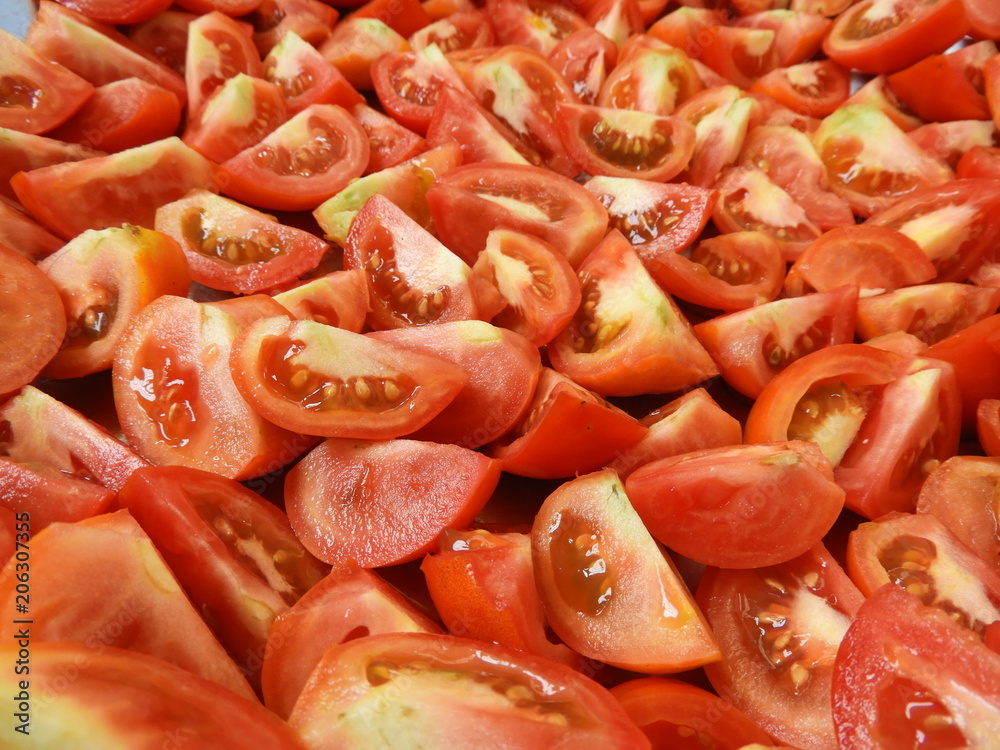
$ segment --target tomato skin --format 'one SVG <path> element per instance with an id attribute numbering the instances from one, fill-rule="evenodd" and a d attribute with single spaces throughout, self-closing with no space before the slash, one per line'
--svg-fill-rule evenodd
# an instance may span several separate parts
<path id="1" fill-rule="evenodd" d="M 510 433 L 487 447 L 487 453 L 502 461 L 504 471 L 522 476 L 546 479 L 562 478 L 597 470 L 608 463 L 623 451 L 638 442 L 647 433 L 647 428 L 631 416 L 551 369 L 543 368 L 527 417 Z"/>
<path id="2" fill-rule="evenodd" d="M 171 5 L 171 0 L 128 0 L 124 2 L 120 0 L 70 0 L 66 5 L 96 21 L 113 25 L 125 25 L 137 23 L 148 20 Z"/>
<path id="3" fill-rule="evenodd" d="M 671 549 L 704 564 L 730 568 L 754 568 L 786 562 L 798 556 L 821 541 L 843 509 L 844 491 L 834 483 L 833 468 L 814 443 L 793 441 L 711 449 L 660 459 L 637 469 L 627 478 L 626 489 L 639 515 L 655 537 Z M 802 497 L 810 498 L 808 513 L 797 512 Z"/>
<path id="4" fill-rule="evenodd" d="M 975 431 L 976 411 L 981 400 L 991 398 L 1000 398 L 1000 389 L 997 385 L 1000 374 L 1000 353 L 991 342 L 997 340 L 1000 329 L 1000 315 L 992 315 L 957 332 L 938 342 L 928 350 L 927 355 L 953 364 L 961 397 L 962 429 L 970 434 Z"/>
<path id="5" fill-rule="evenodd" d="M 1000 399 L 984 399 L 978 403 L 976 418 L 976 433 L 982 447 L 987 456 L 994 457 L 1000 455 Z"/>
<path id="6" fill-rule="evenodd" d="M 370 338 L 389 343 L 404 350 L 441 356 L 463 368 L 468 374 L 468 381 L 450 403 L 424 426 L 410 434 L 414 439 L 456 444 L 475 449 L 495 440 L 512 428 L 525 414 L 536 387 L 541 365 L 537 347 L 520 335 L 480 321 L 459 321 L 428 326 L 402 328 L 368 334 Z"/>
<path id="7" fill-rule="evenodd" d="M 894 1 L 888 4 L 877 4 L 875 0 L 864 0 L 838 15 L 823 44 L 823 50 L 827 56 L 846 67 L 873 74 L 886 73 L 905 68 L 932 54 L 942 52 L 965 35 L 968 27 L 962 0 L 926 0 L 916 3 L 903 3 Z"/>
<path id="8" fill-rule="evenodd" d="M 705 569 L 695 595 L 719 641 L 724 659 L 705 668 L 714 690 L 774 736 L 795 747 L 831 750 L 837 747 L 831 711 L 832 671 L 839 644 L 864 599 L 826 547 L 818 545 L 797 559 L 775 566 L 753 570 Z M 781 646 L 786 637 L 796 647 L 783 652 Z"/>
<path id="9" fill-rule="evenodd" d="M 77 161 L 94 156 L 102 156 L 103 152 L 77 144 L 72 144 L 44 136 L 32 135 L 8 128 L 0 128 L 0 197 L 14 203 L 18 200 L 8 181 L 17 173 L 23 171 L 27 172 L 40 167 L 67 162 Z"/>
<path id="10" fill-rule="evenodd" d="M 193 189 L 216 191 L 216 168 L 205 158 L 185 145 L 175 136 L 114 154 L 48 166 L 16 174 L 10 181 L 18 198 L 36 220 L 55 234 L 68 241 L 88 229 L 102 229 L 128 224 L 152 228 L 156 207 L 181 197 Z M 52 195 L 60 195 L 60 201 L 51 200 Z"/>
<path id="11" fill-rule="evenodd" d="M 963 154 L 955 168 L 957 179 L 991 179 L 1000 180 L 1000 148 L 993 146 L 975 145 Z"/>
<path id="12" fill-rule="evenodd" d="M 3 74 L 12 90 L 5 97 L 5 104 L 0 113 L 0 127 L 9 128 L 30 134 L 38 134 L 51 130 L 68 119 L 92 97 L 95 89 L 89 82 L 58 64 L 47 59 L 22 41 L 3 30 L 0 34 L 0 53 L 4 58 Z"/>
<path id="13" fill-rule="evenodd" d="M 7 247 L 31 262 L 36 263 L 62 247 L 64 242 L 28 216 L 22 207 L 14 201 L 0 195 L 0 245 Z"/>
<path id="14" fill-rule="evenodd" d="M 1000 537 L 997 532 L 997 512 L 994 501 L 995 488 L 1000 478 L 1000 461 L 991 452 L 988 457 L 972 456 L 956 456 L 948 459 L 932 470 L 922 486 L 916 508 L 918 514 L 932 514 L 953 532 L 970 549 L 996 568 L 1000 568 Z M 984 399 L 981 404 L 991 407 L 995 420 L 998 402 Z M 989 441 L 983 439 L 984 447 L 989 448 Z"/>
<path id="15" fill-rule="evenodd" d="M 697 750 L 704 747 L 710 750 L 735 750 L 754 743 L 769 746 L 772 738 L 754 722 L 728 702 L 705 690 L 681 681 L 662 677 L 633 678 L 610 689 L 611 693 L 635 722 L 654 743 L 654 750 L 673 748 L 680 750 Z"/>
<path id="16" fill-rule="evenodd" d="M 56 522 L 72 523 L 106 512 L 115 500 L 115 493 L 105 487 L 78 477 L 64 475 L 47 465 L 22 464 L 0 456 L 0 501 L 2 505 L 18 514 L 26 514 L 30 516 L 35 531 L 39 531 Z"/>
<path id="17" fill-rule="evenodd" d="M 924 738 L 947 745 L 985 748 L 1000 731 L 1000 689 L 1000 655 L 987 648 L 977 636 L 953 622 L 947 614 L 921 604 L 918 598 L 890 584 L 876 591 L 859 609 L 857 618 L 845 637 L 834 668 L 833 709 L 840 749 L 855 750 L 879 746 L 891 750 L 912 746 Z M 926 716 L 942 716 L 950 720 L 936 724 L 943 728 L 927 732 Z M 911 705 L 920 706 L 917 714 L 906 709 Z"/>
<path id="18" fill-rule="evenodd" d="M 924 120 L 938 122 L 961 120 L 990 120 L 991 116 L 987 101 L 982 89 L 983 63 L 996 52 L 996 44 L 981 42 L 966 47 L 957 52 L 927 57 L 911 66 L 887 76 L 887 84 L 906 107 Z M 950 94 L 945 98 L 935 97 L 929 92 L 947 90 Z M 980 83 L 978 89 L 975 81 L 978 77 Z"/>
<path id="19" fill-rule="evenodd" d="M 367 287 L 363 272 L 359 269 L 336 271 L 295 284 L 283 291 L 272 292 L 273 299 L 284 307 L 295 318 L 301 320 L 311 320 L 361 334 L 365 324 L 365 316 L 368 311 L 368 298 Z"/>
<path id="20" fill-rule="evenodd" d="M 370 147 L 367 135 L 361 125 L 340 105 L 312 104 L 278 127 L 257 144 L 243 150 L 220 165 L 223 174 L 219 181 L 221 191 L 238 200 L 261 208 L 294 211 L 299 210 L 312 210 L 347 186 L 351 180 L 362 175 L 368 163 Z"/>
<path id="21" fill-rule="evenodd" d="M 373 572 L 349 563 L 334 569 L 290 607 L 277 616 L 269 632 L 262 670 L 262 693 L 265 705 L 283 719 L 287 719 L 302 688 L 327 648 L 364 635 L 394 632 L 441 633 L 440 627 L 415 607 L 411 601 Z"/>
<path id="22" fill-rule="evenodd" d="M 559 42 L 549 55 L 550 62 L 571 86 L 581 103 L 594 105 L 608 74 L 616 65 L 619 51 L 614 43 L 595 29 L 586 28 L 574 32 Z"/>
<path id="23" fill-rule="evenodd" d="M 276 617 L 326 575 L 327 567 L 310 555 L 296 539 L 284 514 L 255 492 L 231 480 L 209 472 L 179 466 L 146 467 L 135 471 L 119 491 L 119 502 L 146 531 L 197 608 L 255 688 L 259 691 L 261 662 L 269 630 Z"/>
<path id="24" fill-rule="evenodd" d="M 353 105 L 350 109 L 351 114 L 358 120 L 369 138 L 369 160 L 365 170 L 365 175 L 375 173 L 413 158 L 424 152 L 428 147 L 426 140 L 414 132 L 401 125 L 393 119 L 361 102 Z"/>
<path id="25" fill-rule="evenodd" d="M 531 533 L 532 559 L 538 588 L 551 626 L 572 649 L 587 657 L 632 670 L 658 673 L 675 672 L 718 660 L 718 648 L 702 616 L 669 557 L 663 553 L 634 510 L 622 484 L 613 470 L 603 470 L 567 481 L 546 498 L 535 517 Z"/>
<path id="26" fill-rule="evenodd" d="M 0 245 L 0 261 L 5 269 L 0 281 L 0 319 L 4 333 L 0 350 L 0 398 L 12 393 L 33 380 L 57 353 L 67 330 L 66 317 L 58 289 L 48 277 L 31 262 L 7 247 Z"/>
<path id="27" fill-rule="evenodd" d="M 285 484 L 285 499 L 291 525 L 307 549 L 320 559 L 336 566 L 352 559 L 364 568 L 394 565 L 417 559 L 435 547 L 440 533 L 446 528 L 463 528 L 471 523 L 491 495 L 500 475 L 500 462 L 463 447 L 410 440 L 371 442 L 332 438 L 321 443 L 289 471 Z"/>

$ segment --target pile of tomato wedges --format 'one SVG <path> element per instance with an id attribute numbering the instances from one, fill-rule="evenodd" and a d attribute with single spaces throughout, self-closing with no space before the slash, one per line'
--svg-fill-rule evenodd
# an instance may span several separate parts
<path id="1" fill-rule="evenodd" d="M 42 0 L 24 40 L 0 31 L 0 564 L 0 745 L 17 748 L 658 749 L 794 747 L 802 750 L 997 749 L 1000 721 L 1000 8 L 993 0 L 581 0 Z"/>

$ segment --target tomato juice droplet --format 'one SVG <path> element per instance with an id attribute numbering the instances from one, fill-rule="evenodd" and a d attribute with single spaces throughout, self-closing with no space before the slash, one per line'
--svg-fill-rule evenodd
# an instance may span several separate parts
<path id="1" fill-rule="evenodd" d="M 551 562 L 560 594 L 568 605 L 584 615 L 599 616 L 604 612 L 614 596 L 614 573 L 601 548 L 601 540 L 596 528 L 585 520 L 573 514 L 563 513 L 557 515 L 549 529 Z"/>
<path id="2" fill-rule="evenodd" d="M 46 94 L 40 89 L 30 80 L 22 76 L 5 75 L 0 77 L 0 107 L 14 107 L 32 109 L 37 108 Z"/>

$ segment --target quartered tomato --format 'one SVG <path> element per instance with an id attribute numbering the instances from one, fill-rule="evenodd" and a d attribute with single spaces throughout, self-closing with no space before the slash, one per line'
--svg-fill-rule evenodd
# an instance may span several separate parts
<path id="1" fill-rule="evenodd" d="M 5 270 L 0 281 L 0 313 L 4 334 L 0 348 L 4 354 L 0 358 L 0 397 L 10 394 L 32 381 L 58 352 L 67 329 L 67 323 L 63 305 L 57 286 L 31 262 L 7 247 L 0 246 L 0 256 Z"/>
<path id="2" fill-rule="evenodd" d="M 824 42 L 823 49 L 828 56 L 842 65 L 867 73 L 886 73 L 902 69 L 932 54 L 942 52 L 963 37 L 968 28 L 962 0 L 864 0 L 839 15 Z"/>
<path id="3" fill-rule="evenodd" d="M 245 149 L 220 165 L 224 173 L 218 180 L 222 192 L 246 203 L 263 208 L 287 210 L 312 210 L 347 186 L 351 180 L 362 175 L 368 163 L 370 147 L 367 134 L 354 117 L 339 105 L 312 104 L 273 131 L 258 143 Z"/>
<path id="4" fill-rule="evenodd" d="M 0 70 L 4 88 L 0 96 L 0 126 L 32 134 L 43 133 L 56 127 L 71 117 L 94 94 L 94 86 L 84 79 L 58 64 L 50 61 L 22 41 L 5 31 L 0 30 L 0 55 L 3 61 Z"/>
<path id="5" fill-rule="evenodd" d="M 546 499 L 536 515 L 531 533 L 532 553 L 537 584 L 551 626 L 567 644 L 582 655 L 624 668 L 649 672 L 675 672 L 718 660 L 716 642 L 672 562 L 665 556 L 633 508 L 624 486 L 611 469 L 576 478 L 562 485 Z"/>
<path id="6" fill-rule="evenodd" d="M 777 68 L 763 75 L 752 84 L 750 91 L 765 94 L 797 113 L 814 117 L 826 117 L 844 104 L 850 93 L 850 70 L 830 60 L 814 62 L 803 62 L 789 67 Z"/>
<path id="7" fill-rule="evenodd" d="M 285 499 L 291 525 L 306 548 L 323 561 L 336 565 L 353 560 L 365 568 L 394 565 L 416 559 L 435 548 L 444 529 L 469 526 L 489 498 L 500 477 L 500 462 L 465 447 L 412 440 L 366 441 L 331 438 L 318 445 L 288 473 L 285 484 Z"/>
<path id="8" fill-rule="evenodd" d="M 1000 289 L 980 287 L 954 282 L 943 282 L 935 284 L 920 285 L 859 299 L 858 306 L 857 327 L 859 336 L 865 340 L 899 331 L 911 333 L 929 346 L 971 325 L 996 313 L 1000 307 Z"/>
<path id="9" fill-rule="evenodd" d="M 114 493 L 107 488 L 77 476 L 65 475 L 48 464 L 20 463 L 5 457 L 0 457 L 0 506 L 32 520 L 34 531 L 40 531 L 55 523 L 72 523 L 108 511 L 115 499 Z"/>
<path id="10" fill-rule="evenodd" d="M 314 46 L 304 40 L 291 30 L 269 52 L 262 62 L 264 78 L 278 86 L 285 98 L 288 114 L 294 115 L 312 103 L 338 104 L 348 109 L 363 102 L 363 98 L 332 63 L 325 59 Z"/>
<path id="11" fill-rule="evenodd" d="M 991 115 L 984 91 L 983 63 L 997 53 L 996 45 L 991 42 L 978 42 L 948 54 L 930 56 L 910 66 L 887 77 L 887 84 L 906 107 L 924 120 L 933 121 L 972 120 L 991 120 Z M 935 96 L 933 92 L 948 91 L 948 96 Z"/>
<path id="12" fill-rule="evenodd" d="M 914 746 L 988 748 L 1000 731 L 1000 656 L 985 646 L 980 638 L 952 620 L 946 613 L 922 604 L 918 598 L 891 584 L 876 591 L 858 610 L 857 619 L 846 634 L 834 667 L 833 709 L 839 747 L 848 750 L 876 747 L 897 750 Z"/>
<path id="13" fill-rule="evenodd" d="M 335 747 L 344 743 L 350 745 L 371 734 L 371 706 L 390 706 L 394 739 L 418 745 L 449 750 L 472 747 L 495 750 L 505 747 L 560 750 L 586 746 L 615 750 L 649 750 L 649 743 L 603 687 L 565 666 L 503 647 L 451 636 L 405 633 L 360 638 L 326 652 L 304 689 L 289 721 L 311 747 Z"/>
<path id="14" fill-rule="evenodd" d="M 219 11 L 214 11 L 199 17 L 189 25 L 185 62 L 185 80 L 188 107 L 193 120 L 198 117 L 206 103 L 225 81 L 241 73 L 257 79 L 264 78 L 260 56 L 253 42 L 249 28 Z"/>
<path id="15" fill-rule="evenodd" d="M 461 150 L 463 163 L 482 162 L 503 162 L 540 166 L 543 160 L 532 148 L 517 138 L 515 134 L 494 115 L 486 110 L 470 95 L 452 87 L 443 87 L 427 126 L 426 142 L 429 147 L 439 147 L 448 144 L 457 144 Z"/>
<path id="16" fill-rule="evenodd" d="M 829 552 L 821 544 L 790 562 L 754 570 L 727 570 L 708 567 L 700 581 L 695 595 L 718 639 L 724 659 L 706 667 L 706 673 L 716 691 L 772 735 L 793 746 L 805 748 L 836 748 L 831 708 L 832 672 L 839 645 L 864 599 Z"/>
<path id="17" fill-rule="evenodd" d="M 547 56 L 554 50 L 558 43 L 573 33 L 586 28 L 588 24 L 571 6 L 545 0 L 487 0 L 486 7 L 491 23 L 496 31 L 497 41 L 504 45 L 516 45 L 528 48 Z"/>
<path id="18" fill-rule="evenodd" d="M 371 71 L 374 88 L 382 106 L 397 122 L 421 135 L 425 134 L 441 90 L 446 86 L 464 90 L 461 77 L 437 46 L 432 45 L 416 52 L 393 52 L 380 57 L 372 64 Z"/>
<path id="19" fill-rule="evenodd" d="M 651 40 L 649 46 L 637 45 L 622 50 L 618 63 L 610 71 L 600 89 L 596 103 L 603 107 L 641 111 L 663 116 L 673 114 L 678 107 L 704 88 L 703 84 L 690 58 L 681 50 L 654 45 Z"/>
<path id="20" fill-rule="evenodd" d="M 469 379 L 462 368 L 438 356 L 406 351 L 378 340 L 308 320 L 292 321 L 284 317 L 267 317 L 249 326 L 232 344 L 231 374 L 240 392 L 256 410 L 272 422 L 292 431 L 312 435 L 367 439 L 386 439 L 407 434 L 423 426 L 450 403 Z"/>

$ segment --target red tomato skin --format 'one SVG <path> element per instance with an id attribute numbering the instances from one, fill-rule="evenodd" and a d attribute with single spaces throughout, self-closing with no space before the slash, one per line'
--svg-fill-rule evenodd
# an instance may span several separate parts
<path id="1" fill-rule="evenodd" d="M 984 399 L 979 402 L 977 409 L 976 433 L 982 447 L 987 456 L 994 457 L 1000 456 L 1000 399 Z"/>
<path id="2" fill-rule="evenodd" d="M 32 135 L 8 128 L 1 128 L 0 134 L 0 197 L 19 205 L 13 189 L 9 183 L 11 178 L 19 172 L 62 163 L 77 161 L 91 157 L 104 155 L 103 152 L 77 144 L 72 144 L 44 136 Z"/>
<path id="3" fill-rule="evenodd" d="M 10 181 L 18 198 L 36 220 L 55 234 L 68 240 L 88 229 L 101 229 L 128 224 L 152 228 L 156 207 L 182 197 L 194 188 L 217 192 L 216 167 L 201 155 L 186 146 L 175 136 L 114 154 L 55 165 L 18 173 Z M 52 201 L 52 195 L 60 195 L 60 201 Z"/>
<path id="4" fill-rule="evenodd" d="M 5 246 L 0 246 L 0 258 L 5 270 L 0 279 L 0 322 L 4 331 L 0 346 L 0 400 L 33 380 L 57 353 L 67 330 L 67 322 L 63 304 L 57 287 L 35 264 Z"/>
<path id="5" fill-rule="evenodd" d="M 22 464 L 0 456 L 0 501 L 3 506 L 16 513 L 29 515 L 32 521 L 32 531 L 37 532 L 56 522 L 72 523 L 106 512 L 115 501 L 115 493 L 101 485 L 76 477 L 63 475 L 50 466 Z"/>
<path id="6" fill-rule="evenodd" d="M 0 111 L 0 126 L 29 134 L 40 134 L 51 130 L 64 122 L 80 109 L 94 95 L 95 87 L 86 80 L 55 62 L 50 61 L 19 39 L 4 31 L 0 36 L 0 54 L 4 59 L 4 74 L 11 91 L 5 94 L 4 108 Z"/>
<path id="7" fill-rule="evenodd" d="M 500 462 L 463 447 L 403 439 L 375 442 L 330 438 L 315 448 L 288 473 L 285 484 L 285 499 L 290 522 L 306 548 L 320 559 L 334 566 L 352 559 L 365 568 L 400 564 L 417 559 L 434 548 L 443 529 L 468 527 L 490 497 L 500 477 Z M 363 488 L 364 511 L 345 501 L 355 498 L 359 486 Z M 331 512 L 331 501 L 344 513 Z"/>
<path id="8" fill-rule="evenodd" d="M 844 491 L 834 483 L 833 468 L 814 443 L 799 441 L 708 449 L 657 460 L 637 469 L 627 478 L 626 491 L 652 534 L 671 549 L 705 564 L 729 568 L 754 568 L 786 562 L 804 553 L 824 538 L 843 508 Z M 809 511 L 805 514 L 795 511 L 802 497 L 810 497 Z"/>
<path id="9" fill-rule="evenodd" d="M 961 399 L 962 429 L 970 435 L 975 431 L 977 406 L 982 399 L 1000 398 L 1000 352 L 988 342 L 1000 338 L 1000 315 L 993 315 L 938 342 L 928 350 L 927 356 L 946 361 L 953 365 Z"/>

